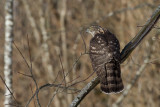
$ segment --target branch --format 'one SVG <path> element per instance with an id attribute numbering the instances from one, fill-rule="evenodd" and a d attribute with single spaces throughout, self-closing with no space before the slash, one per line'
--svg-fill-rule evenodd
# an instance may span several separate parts
<path id="1" fill-rule="evenodd" d="M 78 95 L 77 97 L 76 95 L 76 97 L 72 102 L 70 106 L 70 107 L 74 107 L 78 106 L 78 105 L 83 99 L 93 88 L 97 86 L 97 83 L 98 85 L 100 81 L 99 80 L 97 76 L 96 78 L 95 78 L 84 87 Z"/>
<path id="2" fill-rule="evenodd" d="M 151 17 L 145 25 L 133 39 L 125 46 L 121 53 L 121 63 L 123 63 L 128 57 L 131 53 L 138 45 L 142 40 L 151 30 L 158 20 L 160 16 L 160 6 L 158 6 L 158 7 L 155 11 Z M 92 89 L 96 87 L 99 83 L 100 82 L 98 78 L 97 77 L 95 78 L 84 87 L 81 91 L 72 102 L 70 106 L 71 107 L 77 107 L 83 99 Z"/>
<path id="3" fill-rule="evenodd" d="M 150 45 L 147 47 L 151 47 L 149 51 L 148 49 L 147 51 L 148 54 L 147 57 L 144 61 L 144 63 L 139 69 L 136 73 L 136 74 L 133 80 L 127 85 L 125 90 L 117 100 L 116 102 L 112 104 L 112 107 L 117 107 L 121 104 L 124 99 L 128 94 L 129 90 L 132 88 L 135 83 L 140 77 L 144 70 L 147 66 L 147 64 L 153 62 L 148 60 L 152 59 L 151 58 L 151 55 L 153 52 L 151 45 L 152 47 L 155 42 L 154 43 L 152 39 L 150 39 L 149 42 Z M 156 36 L 160 35 L 158 33 L 157 32 Z"/>
<path id="4" fill-rule="evenodd" d="M 147 57 L 144 61 L 144 63 L 139 69 L 136 73 L 135 77 L 134 78 L 126 87 L 126 88 L 121 95 L 117 100 L 116 102 L 112 104 L 112 107 L 117 107 L 121 104 L 124 99 L 128 94 L 129 90 L 132 88 L 135 83 L 140 77 L 146 67 L 147 67 L 148 63 L 150 63 L 151 55 L 153 52 L 152 48 L 151 47 L 148 51 L 147 49 Z M 153 45 L 155 42 L 152 41 L 154 40 L 150 39 L 149 42 L 150 45 L 148 47 L 154 46 Z M 158 34 L 157 32 L 156 37 Z"/>
<path id="5" fill-rule="evenodd" d="M 43 89 L 49 87 L 54 87 L 66 89 L 76 91 L 74 92 L 80 91 L 80 90 L 68 87 L 63 86 L 60 84 L 52 84 L 46 83 L 48 84 L 45 84 L 41 86 L 37 89 L 35 93 L 34 92 L 31 98 L 30 98 L 26 105 L 26 107 L 29 105 L 32 100 L 36 95 L 37 94 Z"/>
<path id="6" fill-rule="evenodd" d="M 158 6 L 158 7 L 151 17 L 145 25 L 133 39 L 125 46 L 121 53 L 121 63 L 123 63 L 128 57 L 131 53 L 138 45 L 143 39 L 151 30 L 158 20 L 160 16 L 160 6 Z"/>

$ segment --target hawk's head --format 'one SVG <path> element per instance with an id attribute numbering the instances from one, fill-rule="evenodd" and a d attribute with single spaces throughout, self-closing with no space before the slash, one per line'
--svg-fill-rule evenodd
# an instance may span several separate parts
<path id="1" fill-rule="evenodd" d="M 104 34 L 105 31 L 102 27 L 98 26 L 89 26 L 91 27 L 87 28 L 86 32 L 91 34 L 93 37 L 97 34 Z"/>

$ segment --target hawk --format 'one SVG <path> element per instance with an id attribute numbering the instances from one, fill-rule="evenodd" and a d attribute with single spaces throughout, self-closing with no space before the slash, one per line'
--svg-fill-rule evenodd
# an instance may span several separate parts
<path id="1" fill-rule="evenodd" d="M 99 79 L 100 79 L 100 83 L 101 91 L 107 94 L 112 93 L 116 93 L 121 92 L 124 88 L 123 83 L 121 77 L 120 60 L 121 60 L 120 55 L 120 46 L 119 42 L 115 36 L 115 35 L 110 32 L 106 29 L 103 28 L 99 26 L 91 26 L 85 31 L 89 33 L 94 37 L 90 40 L 90 42 L 89 53 L 92 64 L 93 69 L 96 73 Z"/>

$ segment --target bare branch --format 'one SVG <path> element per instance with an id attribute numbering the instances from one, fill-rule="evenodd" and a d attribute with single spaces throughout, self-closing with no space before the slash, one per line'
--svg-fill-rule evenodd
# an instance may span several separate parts
<path id="1" fill-rule="evenodd" d="M 122 64 L 131 53 L 138 45 L 143 39 L 150 31 L 154 26 L 158 20 L 160 16 L 160 6 L 159 6 L 156 11 L 155 11 L 151 17 L 145 25 L 133 39 L 125 46 L 121 53 L 121 62 Z"/>
<path id="2" fill-rule="evenodd" d="M 70 106 L 71 107 L 77 107 L 79 104 L 83 99 L 91 90 L 95 88 L 100 81 L 99 80 L 97 76 L 96 78 L 92 79 L 92 81 L 87 84 L 76 97 L 72 102 Z"/>
<path id="3" fill-rule="evenodd" d="M 36 95 L 37 94 L 41 91 L 39 90 L 41 90 L 48 87 L 57 87 L 70 90 L 76 91 L 80 91 L 80 90 L 72 88 L 62 86 L 61 84 L 51 84 L 47 83 L 49 84 L 45 84 L 39 87 L 38 91 L 37 89 L 36 91 L 32 96 L 27 103 L 27 104 L 31 104 L 30 103 L 32 100 Z"/>
<path id="4" fill-rule="evenodd" d="M 36 92 L 39 88 L 38 89 L 38 85 L 35 78 L 33 74 L 32 67 L 32 60 L 31 56 L 30 45 L 28 35 L 27 36 L 27 41 L 29 51 L 28 49 L 29 54 L 30 64 L 29 64 L 25 58 L 20 50 L 14 42 L 13 43 L 16 48 L 25 62 L 29 70 L 30 74 L 31 75 L 27 75 L 19 72 L 17 72 L 25 76 L 32 78 L 32 80 L 33 80 L 36 87 Z M 38 96 L 38 93 L 36 93 L 36 98 L 38 106 L 41 107 Z M 28 106 L 30 102 L 26 104 L 26 107 L 28 107 Z"/>
<path id="5" fill-rule="evenodd" d="M 27 34 L 27 37 L 28 49 L 30 61 L 30 73 L 32 77 L 33 82 L 34 81 L 36 88 L 37 91 L 38 89 L 38 85 L 36 80 L 33 74 L 32 67 L 32 61 L 30 48 L 30 44 L 29 39 Z M 38 92 L 36 95 L 36 97 L 37 103 L 39 107 L 41 107 L 38 96 Z"/>
<path id="6" fill-rule="evenodd" d="M 65 82 L 64 84 L 66 88 L 66 82 L 64 70 L 63 63 L 62 64 L 61 56 L 59 54 L 59 58 L 62 70 L 62 75 L 64 79 L 64 83 Z"/>

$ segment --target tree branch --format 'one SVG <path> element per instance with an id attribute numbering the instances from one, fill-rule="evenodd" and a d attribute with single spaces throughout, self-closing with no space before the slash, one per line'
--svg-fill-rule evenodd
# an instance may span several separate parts
<path id="1" fill-rule="evenodd" d="M 125 46 L 121 53 L 121 63 L 123 63 L 128 57 L 131 53 L 138 45 L 143 39 L 151 30 L 158 20 L 160 16 L 160 6 L 158 6 L 158 7 L 151 17 L 147 22 L 145 25 L 133 39 Z"/>
<path id="2" fill-rule="evenodd" d="M 127 95 L 128 95 L 129 90 L 132 88 L 135 83 L 140 77 L 143 72 L 146 68 L 148 64 L 149 63 L 150 63 L 151 56 L 153 52 L 152 47 L 154 45 L 155 41 L 154 43 L 152 39 L 151 39 L 148 41 L 150 45 L 147 47 L 151 47 L 149 50 L 147 50 L 146 54 L 147 52 L 147 56 L 145 60 L 144 59 L 144 64 L 142 64 L 142 65 L 136 73 L 136 74 L 133 79 L 126 87 L 126 88 L 121 95 L 116 101 L 116 102 L 112 104 L 112 107 L 119 107 L 119 106 Z M 156 37 L 158 34 L 157 32 Z"/>
<path id="3" fill-rule="evenodd" d="M 158 20 L 160 16 L 160 6 L 158 6 L 158 7 L 155 11 L 151 17 L 147 22 L 145 25 L 133 39 L 125 46 L 121 53 L 121 63 L 123 63 L 128 57 L 131 53 L 138 45 L 142 40 L 151 30 Z M 100 82 L 98 78 L 97 77 L 95 78 L 84 87 L 81 91 L 72 102 L 70 106 L 71 107 L 77 107 L 86 95 L 100 83 L 98 82 Z"/>

